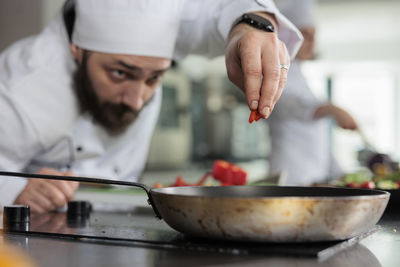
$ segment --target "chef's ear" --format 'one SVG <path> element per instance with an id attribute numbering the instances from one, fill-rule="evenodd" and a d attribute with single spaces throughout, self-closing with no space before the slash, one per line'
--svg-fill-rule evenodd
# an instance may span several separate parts
<path id="1" fill-rule="evenodd" d="M 70 50 L 73 57 L 79 64 L 82 62 L 83 53 L 83 49 L 79 47 L 74 44 L 70 44 Z"/>

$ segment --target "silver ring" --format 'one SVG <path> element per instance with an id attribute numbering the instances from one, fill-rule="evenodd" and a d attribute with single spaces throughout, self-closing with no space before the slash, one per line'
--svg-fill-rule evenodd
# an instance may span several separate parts
<path id="1" fill-rule="evenodd" d="M 283 69 L 289 70 L 289 65 L 281 64 L 280 63 L 280 68 Z"/>

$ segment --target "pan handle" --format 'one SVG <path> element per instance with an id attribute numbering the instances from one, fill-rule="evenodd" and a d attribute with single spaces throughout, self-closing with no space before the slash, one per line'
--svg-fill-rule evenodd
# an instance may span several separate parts
<path id="1" fill-rule="evenodd" d="M 15 177 L 34 178 L 53 180 L 57 180 L 74 181 L 91 183 L 117 185 L 133 187 L 138 187 L 144 190 L 148 197 L 148 203 L 152 208 L 156 216 L 160 219 L 162 218 L 155 205 L 152 199 L 150 189 L 145 185 L 140 183 L 127 181 L 119 181 L 100 178 L 85 177 L 73 176 L 61 176 L 57 175 L 39 174 L 28 173 L 16 172 L 12 172 L 0 171 L 0 176 L 11 176 Z"/>

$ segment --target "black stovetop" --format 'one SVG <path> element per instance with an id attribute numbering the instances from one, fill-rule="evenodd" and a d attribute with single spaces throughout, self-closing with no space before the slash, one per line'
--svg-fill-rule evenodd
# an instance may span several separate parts
<path id="1" fill-rule="evenodd" d="M 137 207 L 118 211 L 112 209 L 104 210 L 95 210 L 88 216 L 67 216 L 67 212 L 57 212 L 41 214 L 32 214 L 29 229 L 21 230 L 10 230 L 14 233 L 29 235 L 43 236 L 49 238 L 73 239 L 79 242 L 91 242 L 111 244 L 115 243 L 130 246 L 139 246 L 172 249 L 179 249 L 236 254 L 272 254 L 316 257 L 323 260 L 354 245 L 367 236 L 379 230 L 378 226 L 363 235 L 343 241 L 295 243 L 282 243 L 238 242 L 193 238 L 180 233 L 172 229 L 163 221 L 156 218 L 151 208 Z"/>

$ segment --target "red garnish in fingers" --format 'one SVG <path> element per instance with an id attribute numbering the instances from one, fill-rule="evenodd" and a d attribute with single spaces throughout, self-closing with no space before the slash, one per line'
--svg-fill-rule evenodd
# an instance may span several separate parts
<path id="1" fill-rule="evenodd" d="M 262 118 L 261 114 L 258 114 L 260 113 L 256 110 L 252 110 L 249 117 L 249 122 L 250 124 L 254 122 L 252 121 L 256 121 L 256 122 L 261 118 Z"/>

